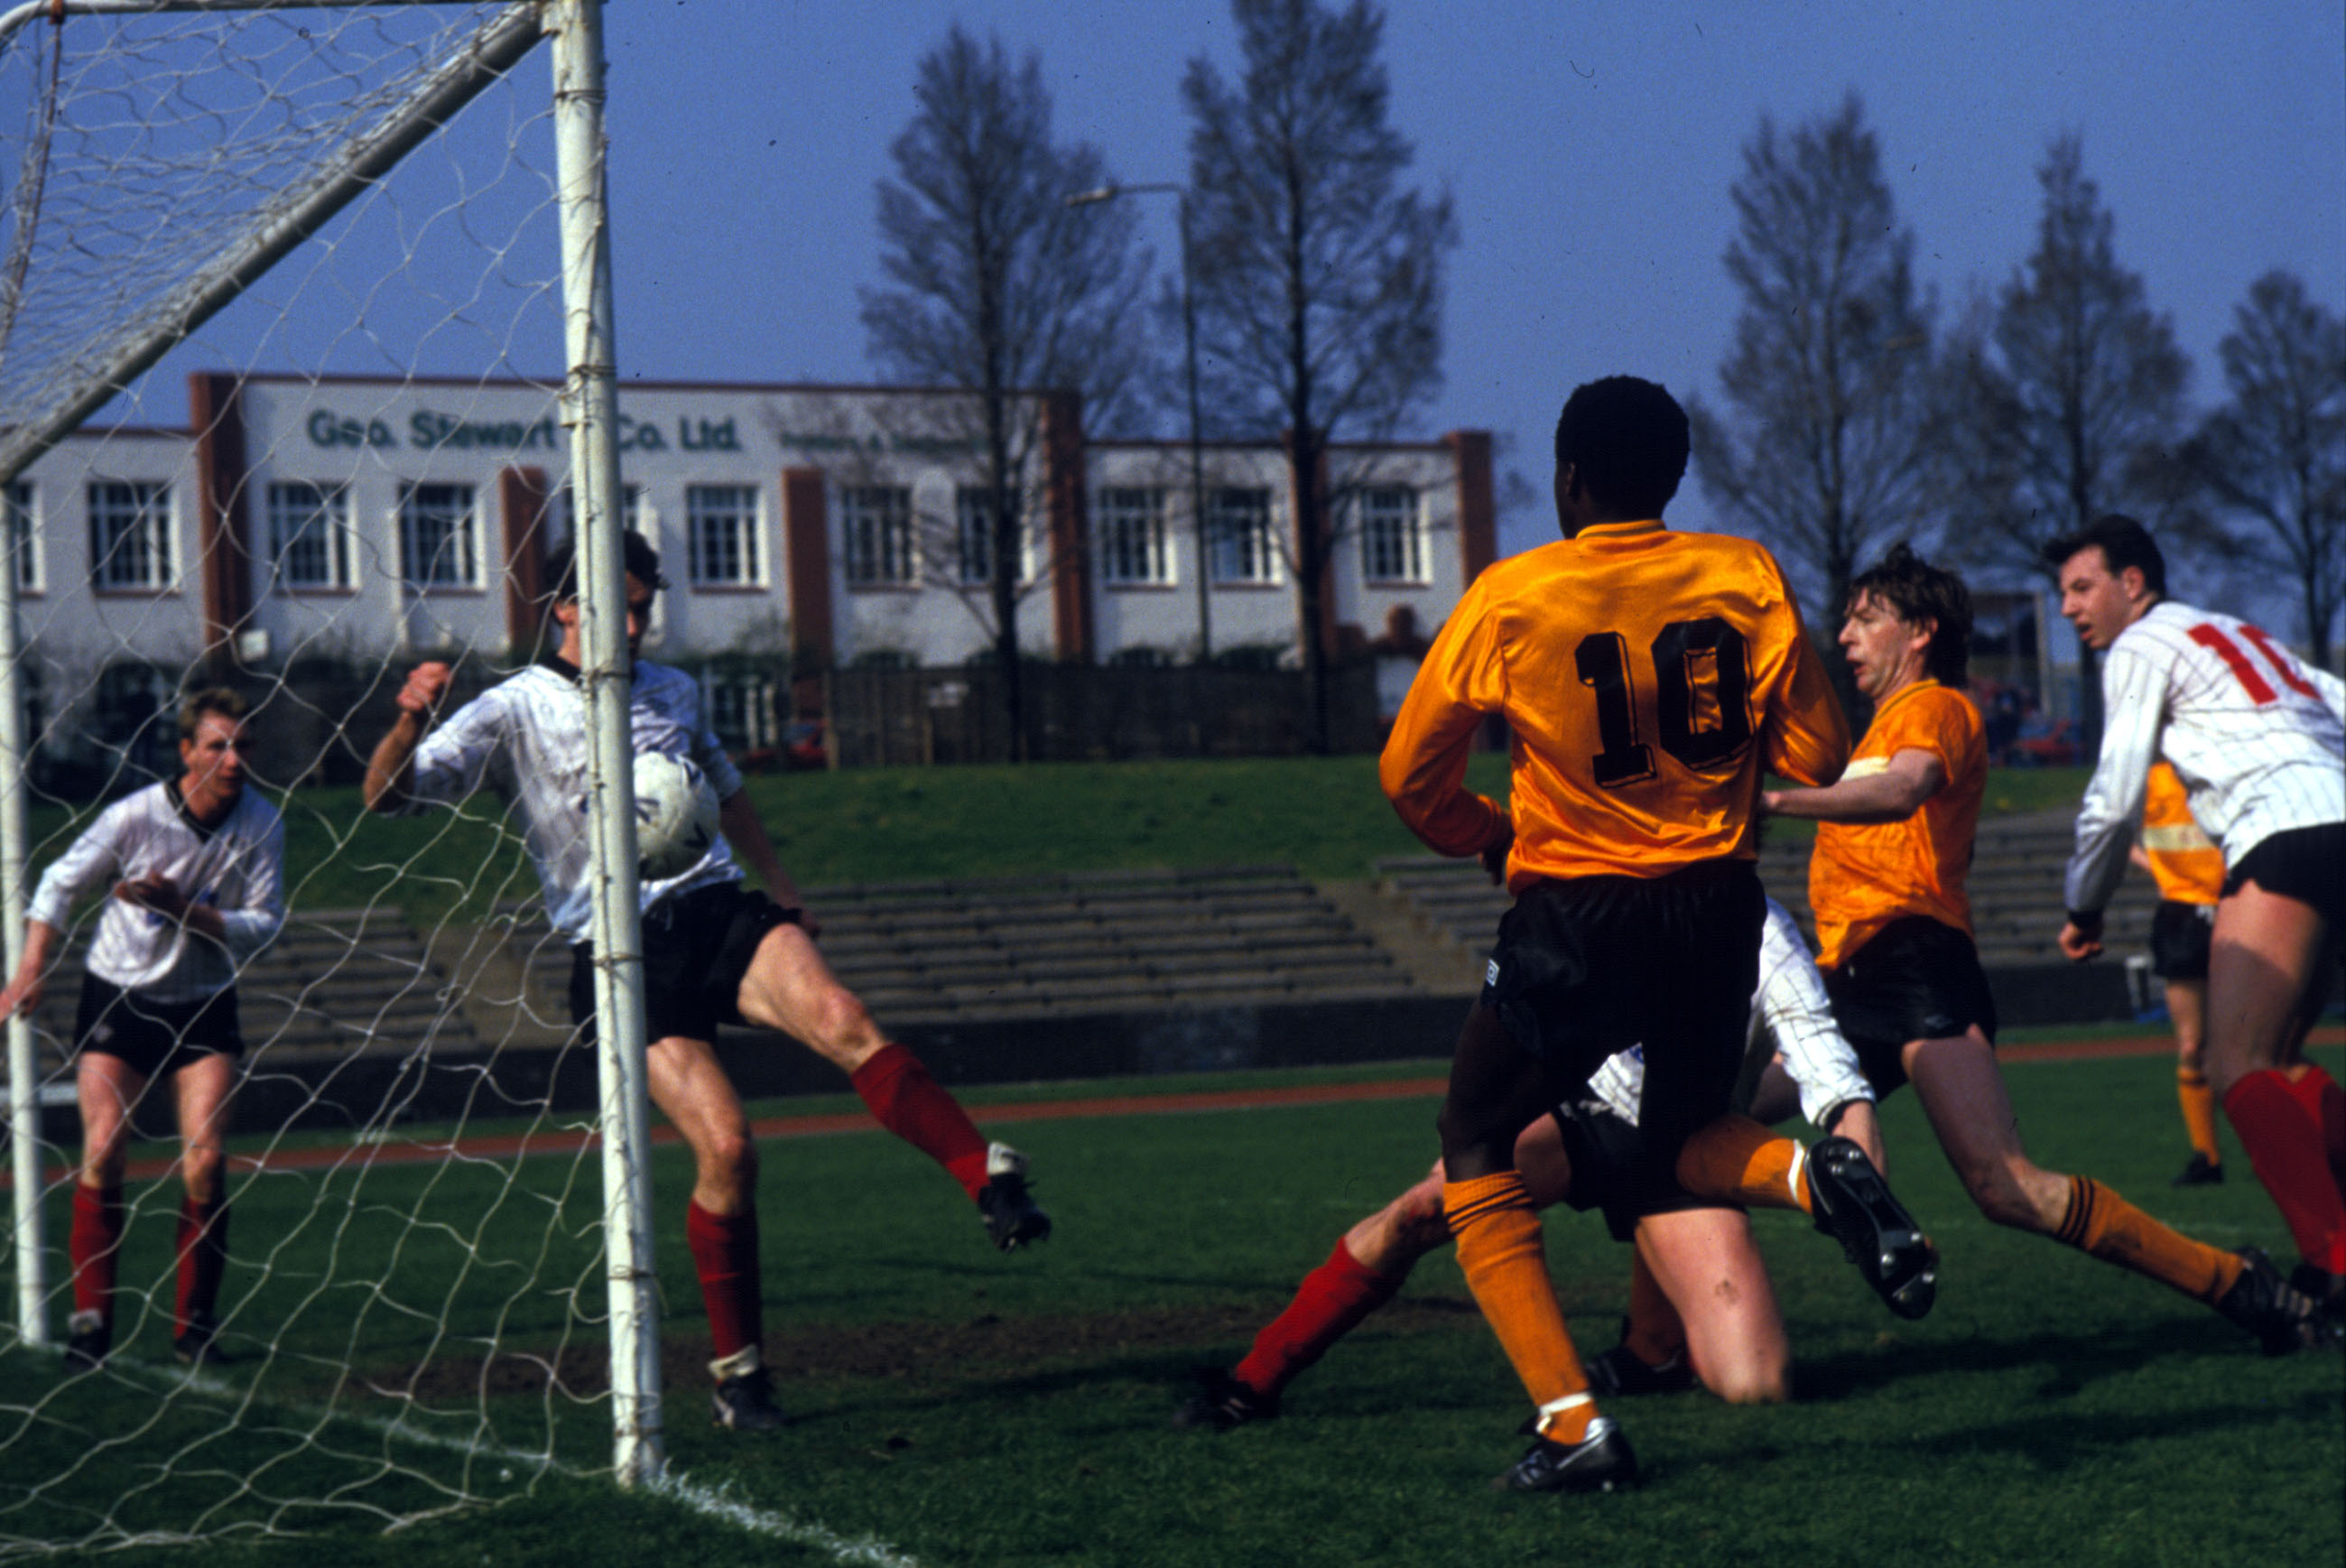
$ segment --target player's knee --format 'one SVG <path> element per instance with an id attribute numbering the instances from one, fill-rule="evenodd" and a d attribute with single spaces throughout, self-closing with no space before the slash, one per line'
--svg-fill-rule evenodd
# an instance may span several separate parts
<path id="1" fill-rule="evenodd" d="M 1398 1245 L 1413 1259 L 1443 1245 L 1451 1239 L 1440 1190 L 1421 1186 L 1399 1198 L 1392 1212 L 1392 1231 Z"/>
<path id="2" fill-rule="evenodd" d="M 1788 1358 L 1765 1358 L 1747 1362 L 1738 1362 L 1719 1370 L 1705 1369 L 1702 1374 L 1705 1385 L 1721 1400 L 1731 1404 L 1774 1404 L 1790 1400 L 1790 1370 Z"/>
<path id="3" fill-rule="evenodd" d="M 209 1201 L 219 1195 L 225 1173 L 225 1158 L 222 1150 L 216 1146 L 191 1145 L 184 1151 L 182 1163 L 183 1181 L 188 1193 L 199 1201 Z"/>
<path id="4" fill-rule="evenodd" d="M 2033 1231 L 2044 1228 L 2034 1204 L 2017 1173 L 2001 1162 L 1984 1162 L 1962 1172 L 1965 1187 L 1984 1217 L 1997 1225 Z"/>
<path id="5" fill-rule="evenodd" d="M 1463 1162 L 1467 1167 L 1478 1163 L 1503 1170 L 1511 1165 L 1514 1140 L 1488 1115 L 1476 1108 L 1464 1108 L 1446 1103 L 1437 1117 L 1436 1126 L 1446 1166 L 1450 1167 L 1454 1180 Z"/>
<path id="6" fill-rule="evenodd" d="M 863 1056 L 882 1043 L 876 1023 L 859 998 L 845 987 L 835 983 L 825 984 L 813 1007 L 813 1025 L 817 1032 L 819 1047 L 833 1053 L 851 1052 Z"/>
<path id="7" fill-rule="evenodd" d="M 737 1187 L 745 1193 L 753 1188 L 758 1171 L 756 1145 L 745 1127 L 729 1127 L 706 1136 L 698 1151 L 703 1174 L 722 1185 Z"/>

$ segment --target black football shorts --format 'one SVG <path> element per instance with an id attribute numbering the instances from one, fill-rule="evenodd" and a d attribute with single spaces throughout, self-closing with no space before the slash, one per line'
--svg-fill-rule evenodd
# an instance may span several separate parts
<path id="1" fill-rule="evenodd" d="M 1646 1071 L 1639 1122 L 1652 1159 L 1668 1160 L 1689 1134 L 1726 1112 L 1739 1072 L 1757 970 L 1765 899 L 1752 861 L 1722 860 L 1697 863 L 1658 877 L 1599 876 L 1535 882 L 1523 891 L 1501 923 L 1480 999 L 1519 1044 L 1560 1076 L 1584 1081 L 1607 1056 L 1632 1044 L 1644 1044 Z"/>
<path id="2" fill-rule="evenodd" d="M 1823 976 L 1836 1023 L 1858 1053 L 1861 1066 L 1880 1098 L 1885 1098 L 1907 1081 L 1901 1058 L 1903 1047 L 1912 1041 L 1959 1036 L 1977 1023 L 1993 1044 L 1999 1026 L 1987 983 L 1970 934 L 1919 914 L 1892 921 Z"/>
<path id="3" fill-rule="evenodd" d="M 2346 821 L 2283 831 L 2259 842 L 2228 875 L 2222 890 L 2229 896 L 2251 880 L 2267 891 L 2295 899 L 2318 910 L 2328 922 L 2333 942 L 2346 930 Z"/>
<path id="4" fill-rule="evenodd" d="M 2155 910 L 2150 935 L 2150 953 L 2154 973 L 2166 980 L 2204 980 L 2208 973 L 2215 905 L 2163 900 Z"/>
<path id="5" fill-rule="evenodd" d="M 143 1077 L 150 1080 L 210 1054 L 240 1057 L 246 1048 L 240 1033 L 237 993 L 232 985 L 209 997 L 182 1002 L 158 1002 L 86 972 L 77 1010 L 75 1035 L 77 1050 L 118 1057 Z"/>
<path id="6" fill-rule="evenodd" d="M 648 1043 L 676 1036 L 713 1042 L 719 1023 L 742 1025 L 737 1001 L 740 983 L 767 932 L 798 919 L 797 911 L 782 909 L 763 892 L 748 890 L 736 881 L 701 887 L 657 902 L 642 917 Z M 591 943 L 576 943 L 567 1001 L 583 1039 L 591 1039 L 595 1003 L 594 957 Z"/>

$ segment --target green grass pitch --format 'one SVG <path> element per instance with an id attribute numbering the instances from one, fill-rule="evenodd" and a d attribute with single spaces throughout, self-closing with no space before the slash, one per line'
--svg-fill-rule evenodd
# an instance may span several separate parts
<path id="1" fill-rule="evenodd" d="M 879 1133 L 771 1140 L 760 1151 L 769 1350 L 796 1424 L 773 1441 L 734 1441 L 707 1425 L 698 1300 L 677 1215 L 689 1172 L 673 1149 L 658 1161 L 672 1464 L 790 1532 L 779 1540 L 518 1457 L 543 1454 L 586 1471 L 608 1461 L 593 1163 L 566 1156 L 270 1176 L 240 1192 L 230 1298 L 239 1329 L 269 1331 L 278 1349 L 171 1400 L 162 1321 L 137 1323 L 121 1375 L 66 1385 L 46 1359 L 0 1353 L 0 1546 L 95 1528 L 228 1532 L 209 1543 L 108 1554 L 108 1563 L 792 1563 L 1305 1565 L 1594 1561 L 1646 1563 L 2336 1563 L 2346 1552 L 2346 1372 L 2338 1355 L 2266 1360 L 2206 1308 L 2076 1254 L 1977 1218 L 1904 1095 L 1888 1108 L 1893 1179 L 1944 1254 L 1938 1308 L 1919 1325 L 1891 1319 L 1824 1239 L 1788 1215 L 1758 1222 L 1796 1345 L 1800 1399 L 1786 1408 L 1732 1409 L 1701 1395 L 1613 1401 L 1650 1476 L 1642 1492 L 1583 1500 L 1508 1496 L 1486 1484 L 1519 1451 L 1523 1398 L 1444 1254 L 1426 1261 L 1403 1296 L 1290 1390 L 1283 1420 L 1222 1436 L 1168 1430 L 1191 1367 L 1229 1361 L 1346 1224 L 1422 1171 L 1432 1154 L 1431 1099 L 1019 1123 L 1060 1234 L 1035 1255 L 994 1255 L 958 1192 L 921 1157 Z M 2236 1150 L 2227 1186 L 2169 1190 L 2184 1146 L 2164 1060 L 2014 1064 L 2011 1087 L 2034 1153 L 2050 1167 L 2090 1173 L 2202 1239 L 2289 1253 L 2286 1233 Z M 1625 1298 L 1627 1257 L 1592 1216 L 1550 1217 L 1550 1263 L 1585 1350 L 1609 1343 Z M 162 1289 L 168 1221 L 151 1196 L 127 1244 L 125 1283 Z M 453 1512 L 384 1533 L 369 1507 L 408 1512 L 447 1504 Z M 1195 1087 L 1188 1080 L 1089 1086 L 1107 1094 Z"/>

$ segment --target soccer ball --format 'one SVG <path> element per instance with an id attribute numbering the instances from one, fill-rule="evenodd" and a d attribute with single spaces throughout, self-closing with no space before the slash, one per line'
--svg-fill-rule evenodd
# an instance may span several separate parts
<path id="1" fill-rule="evenodd" d="M 634 780 L 640 874 L 644 881 L 666 881 L 682 875 L 699 862 L 718 840 L 719 803 L 703 771 L 688 759 L 650 751 L 636 756 Z"/>

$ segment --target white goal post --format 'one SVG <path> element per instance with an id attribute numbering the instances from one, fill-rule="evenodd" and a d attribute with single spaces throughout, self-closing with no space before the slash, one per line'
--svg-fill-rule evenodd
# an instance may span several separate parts
<path id="1" fill-rule="evenodd" d="M 358 76 L 331 148 L 302 146 L 318 98 L 335 86 L 321 67 L 300 63 L 232 111 L 199 104 L 197 118 L 287 125 L 287 150 L 255 157 L 238 178 L 282 182 L 246 209 L 221 212 L 226 232 L 196 236 L 165 272 L 144 270 L 151 250 L 181 249 L 178 218 L 166 208 L 145 243 L 86 218 L 91 231 L 59 242 L 47 227 L 62 171 L 50 148 L 66 44 L 53 36 L 45 82 L 34 87 L 16 161 L 0 260 L 0 486 L 9 487 L 158 363 L 389 178 L 403 161 L 546 41 L 550 43 L 564 377 L 559 414 L 569 436 L 566 481 L 576 541 L 592 756 L 590 827 L 597 868 L 591 932 L 596 952 L 603 1263 L 607 1293 L 613 1466 L 623 1485 L 657 1480 L 663 1465 L 657 1298 L 652 1259 L 641 952 L 632 776 L 608 220 L 606 204 L 601 0 L 29 0 L 0 14 L 0 60 L 82 20 L 329 12 L 381 17 L 434 7 L 468 14 L 457 36 L 412 40 L 395 24 L 382 29 L 403 67 Z M 40 1074 L 31 1019 L 8 1023 L 17 1341 L 29 1348 L 53 1344 L 58 1287 L 46 1276 Z M 24 952 L 29 855 L 26 658 L 13 537 L 0 580 L 0 915 L 9 974 Z M 182 130 L 108 124 L 84 136 L 169 162 Z M 88 91 L 139 112 L 138 94 L 119 90 L 102 63 L 87 68 Z M 98 253 L 95 273 L 61 284 L 50 263 L 73 249 Z M 186 36 L 151 44 L 158 80 Z M 103 201 L 103 180 L 87 177 L 76 200 Z M 309 43 L 311 31 L 288 25 L 284 38 Z M 45 292 L 63 286 L 83 293 L 65 302 Z M 201 85 L 157 94 L 200 98 Z"/>

